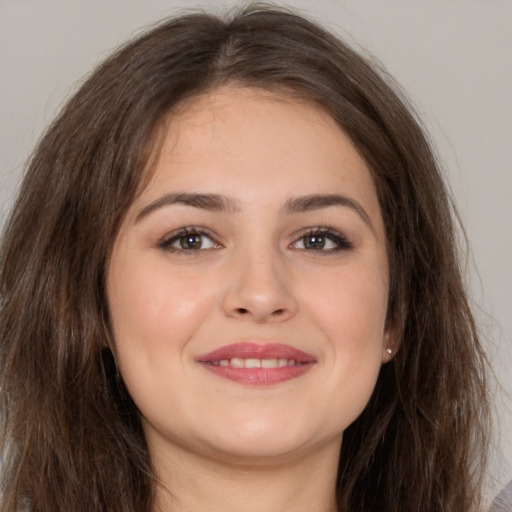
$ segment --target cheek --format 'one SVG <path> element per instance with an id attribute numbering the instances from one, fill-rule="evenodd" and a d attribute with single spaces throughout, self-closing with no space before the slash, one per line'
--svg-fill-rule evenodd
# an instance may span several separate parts
<path id="1" fill-rule="evenodd" d="M 200 272 L 192 272 L 181 269 L 171 272 L 163 257 L 164 262 L 146 261 L 142 259 L 139 263 L 127 262 L 122 266 L 122 271 L 118 271 L 119 265 L 110 276 L 108 290 L 111 320 L 118 357 L 121 365 L 129 364 L 128 359 L 135 361 L 139 358 L 159 360 L 171 351 L 176 358 L 176 351 L 183 348 L 199 326 L 215 300 L 214 287 L 206 286 Z"/>
<path id="2" fill-rule="evenodd" d="M 362 264 L 348 266 L 334 273 L 329 273 L 324 276 L 317 274 L 312 279 L 315 286 L 310 288 L 310 297 L 309 304 L 319 322 L 341 343 L 356 339 L 371 341 L 376 337 L 381 341 L 383 333 L 386 315 L 388 289 L 387 280 L 381 275 L 384 273 L 375 271 Z"/>
<path id="3" fill-rule="evenodd" d="M 349 269 L 342 269 L 334 275 L 330 274 L 329 278 L 323 279 L 318 275 L 316 280 L 318 293 L 309 295 L 309 309 L 318 328 L 324 335 L 328 343 L 328 363 L 332 366 L 332 379 L 337 380 L 346 387 L 355 388 L 361 386 L 363 393 L 371 393 L 382 362 L 388 288 L 386 279 L 382 278 L 382 273 L 371 271 L 364 265 L 351 265 Z"/>
<path id="4" fill-rule="evenodd" d="M 165 424 L 175 421 L 161 411 L 172 410 L 179 417 L 188 415 L 180 396 L 168 391 L 174 389 L 188 389 L 191 384 L 186 362 L 190 358 L 189 343 L 211 310 L 215 299 L 215 286 L 205 286 L 205 276 L 199 272 L 192 272 L 182 268 L 172 271 L 166 261 L 156 261 L 143 258 L 120 261 L 119 257 L 116 266 L 110 274 L 107 289 L 117 362 L 122 376 L 131 396 L 146 419 L 155 424 L 162 420 L 163 414 Z"/>
<path id="5" fill-rule="evenodd" d="M 325 419 L 323 428 L 336 432 L 344 430 L 361 414 L 373 393 L 382 363 L 384 327 L 386 315 L 387 288 L 383 281 L 364 272 L 359 274 L 353 266 L 348 274 L 340 273 L 337 279 L 332 279 L 324 283 L 323 293 L 311 298 L 310 307 L 318 329 L 322 332 L 326 342 L 325 359 L 324 364 L 327 369 L 325 387 L 329 392 L 320 394 L 316 397 L 317 405 L 323 409 Z"/>

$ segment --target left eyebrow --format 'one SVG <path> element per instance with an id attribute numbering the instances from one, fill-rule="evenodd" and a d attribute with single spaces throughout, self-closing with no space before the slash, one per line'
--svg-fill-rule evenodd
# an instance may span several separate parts
<path id="1" fill-rule="evenodd" d="M 365 209 L 356 200 L 340 194 L 322 194 L 320 195 L 310 195 L 293 198 L 287 201 L 283 208 L 283 211 L 288 214 L 295 213 L 301 213 L 325 208 L 333 206 L 338 206 L 347 207 L 356 212 L 369 227 L 373 230 L 373 227 L 369 216 Z"/>

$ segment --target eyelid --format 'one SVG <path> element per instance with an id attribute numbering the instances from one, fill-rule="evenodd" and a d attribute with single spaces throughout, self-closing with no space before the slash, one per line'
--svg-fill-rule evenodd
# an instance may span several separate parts
<path id="1" fill-rule="evenodd" d="M 201 226 L 184 226 L 164 235 L 157 243 L 157 246 L 161 249 L 165 251 L 184 254 L 196 254 L 207 251 L 212 250 L 212 248 L 208 249 L 180 249 L 172 247 L 172 244 L 181 237 L 183 236 L 195 234 L 209 238 L 215 245 L 219 246 L 219 248 L 223 245 L 219 242 L 218 237 L 213 231 Z"/>
<path id="2" fill-rule="evenodd" d="M 306 249 L 294 249 L 297 250 L 319 254 L 323 254 L 325 255 L 353 249 L 355 245 L 343 234 L 330 226 L 320 226 L 314 227 L 307 228 L 295 234 L 293 242 L 288 246 L 293 249 L 293 245 L 297 244 L 302 238 L 309 236 L 322 236 L 334 242 L 337 246 L 336 248 L 324 250 Z"/>

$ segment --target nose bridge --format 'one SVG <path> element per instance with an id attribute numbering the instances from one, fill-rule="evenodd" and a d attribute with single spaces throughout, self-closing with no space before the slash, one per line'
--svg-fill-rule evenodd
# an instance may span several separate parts
<path id="1" fill-rule="evenodd" d="M 286 320 L 295 314 L 297 307 L 296 299 L 293 294 L 290 272 L 286 260 L 279 250 L 270 243 L 267 236 L 266 242 L 254 243 L 236 248 L 233 252 L 230 273 L 231 277 L 224 300 L 224 308 L 227 315 L 238 317 L 250 317 L 256 322 L 279 321 Z"/>

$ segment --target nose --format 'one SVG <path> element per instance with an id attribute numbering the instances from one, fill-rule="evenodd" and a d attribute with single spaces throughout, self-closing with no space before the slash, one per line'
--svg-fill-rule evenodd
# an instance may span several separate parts
<path id="1" fill-rule="evenodd" d="M 261 323 L 283 322 L 295 316 L 298 309 L 298 303 L 293 291 L 293 281 L 285 262 L 279 259 L 279 255 L 265 254 L 253 255 L 239 256 L 230 266 L 227 286 L 222 305 L 226 315 L 233 318 L 250 319 L 254 322 Z"/>

